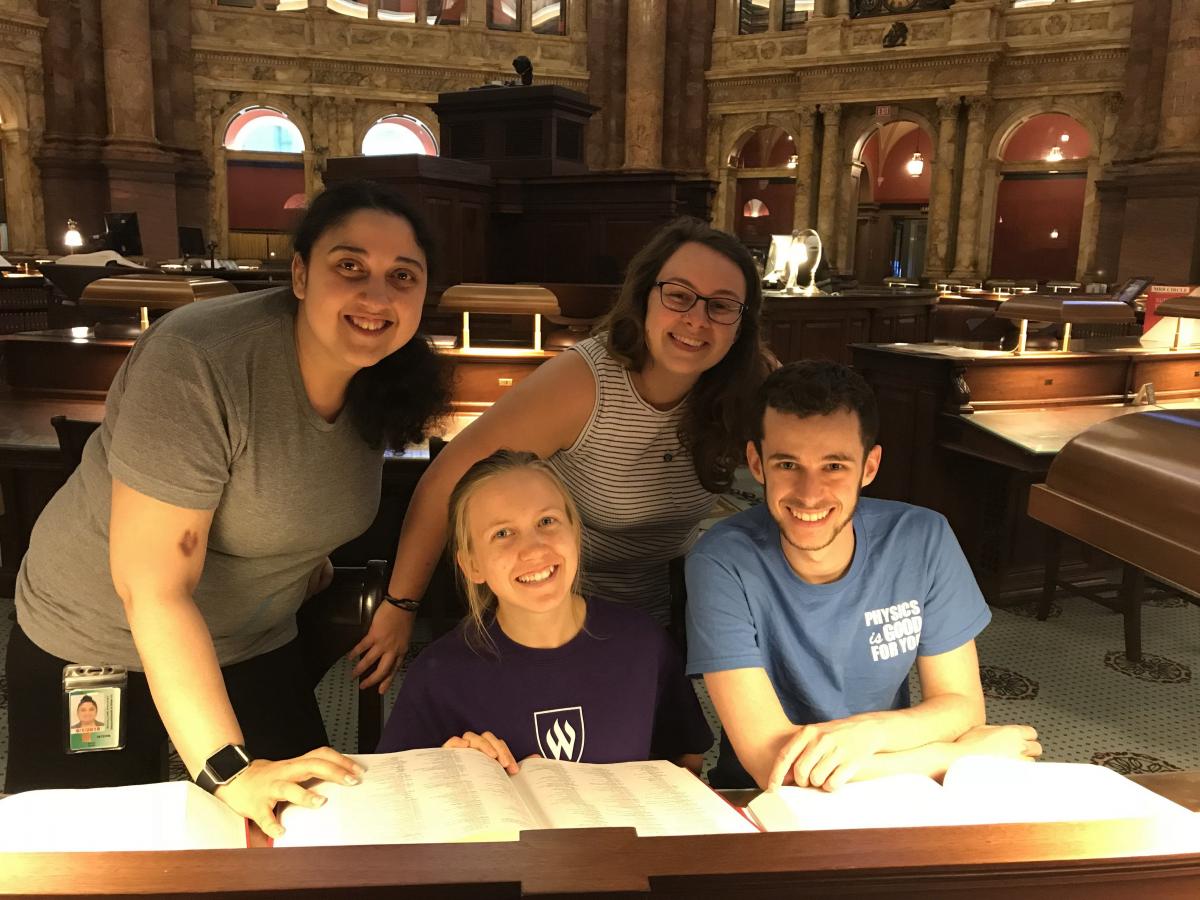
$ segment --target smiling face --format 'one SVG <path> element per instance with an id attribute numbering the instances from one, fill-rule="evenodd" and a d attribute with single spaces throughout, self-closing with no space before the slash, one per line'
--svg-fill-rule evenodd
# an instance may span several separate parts
<path id="1" fill-rule="evenodd" d="M 765 502 L 780 531 L 784 553 L 795 572 L 807 581 L 837 580 L 851 563 L 854 550 L 853 528 L 849 528 L 861 489 L 875 479 L 882 451 L 878 444 L 865 453 L 857 414 L 843 408 L 827 415 L 796 416 L 768 407 L 765 412 L 761 448 L 751 441 L 747 448 L 749 466 L 755 478 L 765 486 Z"/>
<path id="2" fill-rule="evenodd" d="M 533 469 L 516 469 L 495 476 L 480 484 L 471 494 L 465 515 L 470 545 L 459 550 L 458 561 L 468 579 L 478 584 L 486 583 L 499 601 L 499 616 L 558 613 L 570 597 L 578 569 L 579 537 L 576 525 L 570 522 L 562 493 L 549 477 Z"/>
<path id="3" fill-rule="evenodd" d="M 414 336 L 420 321 L 427 285 L 426 258 L 408 221 L 394 214 L 374 209 L 359 209 L 325 230 L 314 242 L 307 263 L 297 253 L 292 262 L 293 290 L 300 302 L 296 325 L 297 345 L 306 377 L 347 381 L 357 370 L 374 365 L 406 344 Z"/>
<path id="4" fill-rule="evenodd" d="M 698 300 L 687 313 L 668 310 L 660 300 L 658 288 L 653 287 L 647 298 L 645 332 L 648 355 L 646 368 L 693 380 L 721 361 L 737 339 L 739 324 L 715 324 L 707 316 L 704 300 Z M 705 297 L 721 297 L 745 303 L 747 298 L 747 288 L 742 271 L 735 262 L 716 250 L 699 243 L 685 243 L 669 257 L 659 271 L 656 281 L 680 284 Z"/>

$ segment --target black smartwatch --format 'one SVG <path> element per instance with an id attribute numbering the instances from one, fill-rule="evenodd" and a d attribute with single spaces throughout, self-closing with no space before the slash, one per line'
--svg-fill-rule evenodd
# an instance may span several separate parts
<path id="1" fill-rule="evenodd" d="M 242 745 L 228 744 L 209 757 L 204 766 L 195 776 L 195 783 L 210 793 L 214 793 L 218 787 L 229 783 L 250 766 L 251 759 Z"/>
<path id="2" fill-rule="evenodd" d="M 414 599 L 404 598 L 397 598 L 385 592 L 384 596 L 384 600 L 391 605 L 409 612 L 417 612 L 420 605 L 420 601 Z"/>

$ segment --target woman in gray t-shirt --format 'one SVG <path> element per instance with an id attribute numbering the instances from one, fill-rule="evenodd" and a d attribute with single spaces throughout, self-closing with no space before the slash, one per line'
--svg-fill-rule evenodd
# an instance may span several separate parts
<path id="1" fill-rule="evenodd" d="M 358 766 L 328 747 L 316 701 L 304 684 L 294 612 L 320 583 L 330 551 L 368 528 L 379 502 L 383 450 L 420 440 L 427 423 L 448 405 L 448 376 L 428 341 L 416 335 L 426 291 L 430 245 L 425 229 L 401 196 L 389 188 L 361 181 L 335 186 L 314 200 L 295 234 L 292 287 L 194 303 L 162 318 L 138 340 L 109 390 L 103 424 L 87 443 L 80 466 L 40 516 L 19 574 L 16 595 L 18 618 L 8 653 L 9 683 L 23 687 L 10 698 L 8 791 L 159 781 L 168 734 L 189 771 L 237 811 L 276 834 L 275 802 L 318 803 L 301 781 L 356 778 Z M 123 666 L 130 671 L 123 705 L 122 749 L 74 754 L 63 752 L 62 671 L 67 663 Z"/>

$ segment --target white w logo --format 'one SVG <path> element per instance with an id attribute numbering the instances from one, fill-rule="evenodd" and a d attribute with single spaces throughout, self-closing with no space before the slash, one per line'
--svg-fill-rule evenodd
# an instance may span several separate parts
<path id="1" fill-rule="evenodd" d="M 565 759 L 569 760 L 573 758 L 576 736 L 576 731 L 568 721 L 564 727 L 557 718 L 556 718 L 551 729 L 546 730 L 545 741 L 553 753 L 555 759 Z"/>

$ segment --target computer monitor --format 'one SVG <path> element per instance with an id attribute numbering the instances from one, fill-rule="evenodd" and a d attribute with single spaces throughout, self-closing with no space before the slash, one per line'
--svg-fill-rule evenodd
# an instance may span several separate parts
<path id="1" fill-rule="evenodd" d="M 114 250 L 124 256 L 140 256 L 143 252 L 137 213 L 124 213 L 108 212 L 103 215 L 106 231 L 102 239 L 106 249 Z"/>
<path id="2" fill-rule="evenodd" d="M 178 237 L 180 252 L 183 257 L 200 258 L 207 256 L 207 250 L 204 240 L 202 228 L 197 226 L 178 226 Z"/>

